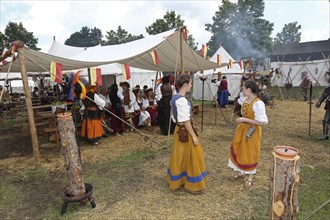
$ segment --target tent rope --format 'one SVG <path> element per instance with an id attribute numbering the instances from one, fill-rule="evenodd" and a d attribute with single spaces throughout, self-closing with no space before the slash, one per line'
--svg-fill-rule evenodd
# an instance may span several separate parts
<path id="1" fill-rule="evenodd" d="M 322 208 L 327 205 L 330 201 L 330 198 L 322 204 L 311 212 L 309 215 L 304 218 L 304 220 L 307 220 L 308 219 Z"/>

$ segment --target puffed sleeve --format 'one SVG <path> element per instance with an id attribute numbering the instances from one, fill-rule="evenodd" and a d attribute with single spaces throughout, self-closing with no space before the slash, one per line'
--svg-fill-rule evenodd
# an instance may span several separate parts
<path id="1" fill-rule="evenodd" d="M 178 122 L 182 122 L 190 120 L 190 105 L 188 104 L 188 100 L 185 98 L 183 97 L 178 99 L 177 98 L 176 103 L 178 115 Z"/>
<path id="2" fill-rule="evenodd" d="M 119 97 L 122 102 L 123 98 L 124 100 L 123 91 L 122 87 L 119 87 L 117 92 L 117 96 Z"/>
<path id="3" fill-rule="evenodd" d="M 102 110 L 104 107 L 106 103 L 103 99 L 100 98 L 98 94 L 94 94 L 94 101 L 95 103 L 99 108 L 100 109 Z"/>
<path id="4" fill-rule="evenodd" d="M 266 114 L 266 110 L 264 102 L 260 100 L 259 100 L 255 102 L 252 108 L 252 109 L 254 112 L 255 118 L 253 118 L 257 121 L 262 122 L 265 126 L 268 122 L 268 118 Z"/>

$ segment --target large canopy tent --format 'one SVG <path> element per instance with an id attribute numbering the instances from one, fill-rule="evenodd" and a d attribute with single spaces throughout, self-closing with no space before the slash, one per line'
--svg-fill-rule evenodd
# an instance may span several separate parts
<path id="1" fill-rule="evenodd" d="M 18 52 L 18 58 L 8 62 L 4 65 L 0 66 L 0 72 L 21 72 L 26 100 L 34 157 L 36 167 L 41 167 L 40 155 L 32 107 L 31 95 L 28 85 L 27 72 L 49 72 L 51 62 L 61 63 L 64 71 L 98 66 L 113 63 L 128 64 L 133 67 L 158 71 L 198 71 L 217 68 L 219 65 L 202 57 L 193 50 L 184 39 L 183 32 L 185 27 L 155 35 L 124 44 L 118 45 L 89 48 L 71 59 L 55 56 L 45 53 L 27 48 L 21 45 L 14 50 L 16 46 L 10 49 L 11 53 L 3 53 L 9 56 Z M 156 50 L 157 51 L 160 63 L 155 65 L 150 53 Z M 0 61 L 4 60 L 4 56 L 0 56 Z"/>
<path id="2" fill-rule="evenodd" d="M 201 70 L 212 69 L 219 67 L 216 63 L 210 61 L 202 57 L 193 50 L 183 38 L 181 29 L 172 30 L 127 43 L 118 45 L 102 46 L 91 47 L 76 55 L 69 59 L 33 50 L 25 47 L 18 49 L 18 52 L 22 54 L 26 57 L 25 65 L 28 72 L 48 72 L 51 61 L 63 64 L 63 70 L 72 70 L 98 66 L 113 63 L 128 64 L 132 67 L 157 71 L 175 71 L 177 70 L 192 71 L 196 72 Z M 12 64 L 10 72 L 20 72 L 21 68 L 17 58 Z M 150 54 L 156 49 L 160 63 L 155 65 Z M 8 72 L 9 63 L 5 65 L 1 66 L 1 72 Z"/>
<path id="3" fill-rule="evenodd" d="M 275 75 L 271 80 L 272 85 L 279 86 L 283 86 L 289 83 L 295 86 L 300 86 L 302 81 L 302 77 L 301 73 L 306 71 L 309 78 L 312 81 L 313 85 L 323 86 L 327 86 L 327 81 L 325 76 L 325 72 L 329 70 L 330 66 L 330 39 L 328 40 L 310 42 L 298 43 L 286 45 L 279 47 L 272 53 L 271 58 L 271 67 L 280 70 L 281 74 Z"/>
<path id="4" fill-rule="evenodd" d="M 124 81 L 123 74 L 122 65 L 117 63 L 108 64 L 99 66 L 97 67 L 101 69 L 102 79 L 102 83 L 103 81 L 102 87 L 106 88 L 115 82 Z M 54 36 L 53 42 L 48 52 L 48 54 L 65 58 L 71 59 L 71 58 L 92 48 L 93 47 L 82 48 L 84 47 L 76 47 L 65 45 L 57 41 Z M 143 85 L 147 85 L 150 89 L 153 85 L 153 81 L 156 77 L 157 71 L 150 70 L 146 70 L 138 68 L 131 67 L 130 70 L 131 74 L 131 78 L 127 81 L 133 86 L 138 85 L 142 86 Z M 84 69 L 81 73 L 82 76 L 88 75 L 88 70 Z M 94 47 L 101 47 L 99 45 Z"/>
<path id="5" fill-rule="evenodd" d="M 197 100 L 202 100 L 202 82 L 200 79 L 201 76 L 206 76 L 204 88 L 204 100 L 212 100 L 216 99 L 218 87 L 213 83 L 211 81 L 213 78 L 218 79 L 218 73 L 221 73 L 222 75 L 226 75 L 228 83 L 228 88 L 231 95 L 228 99 L 232 100 L 238 95 L 240 88 L 240 82 L 243 74 L 243 70 L 240 67 L 238 63 L 233 63 L 232 67 L 228 68 L 227 66 L 219 67 L 215 69 L 203 71 L 203 73 L 196 73 L 194 78 L 193 85 L 193 98 Z M 217 62 L 217 55 L 220 55 L 221 63 L 228 64 L 230 60 L 235 61 L 227 51 L 221 46 L 215 53 L 211 58 L 210 61 Z"/>

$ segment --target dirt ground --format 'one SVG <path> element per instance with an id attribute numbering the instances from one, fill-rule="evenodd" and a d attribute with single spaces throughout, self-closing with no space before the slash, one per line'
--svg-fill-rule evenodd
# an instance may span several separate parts
<path id="1" fill-rule="evenodd" d="M 60 152 L 54 143 L 50 143 L 44 138 L 39 139 L 42 164 L 42 170 L 34 170 L 34 165 L 31 142 L 28 128 L 24 127 L 8 130 L 3 130 L 0 137 L 0 179 L 0 219 L 163 219 L 267 219 L 269 188 L 269 171 L 272 164 L 272 153 L 274 146 L 281 145 L 293 146 L 299 149 L 300 161 L 302 172 L 301 180 L 299 184 L 299 194 L 300 208 L 299 219 L 307 215 L 330 197 L 329 189 L 330 185 L 329 163 L 330 155 L 330 141 L 319 141 L 315 139 L 321 134 L 321 123 L 325 110 L 313 108 L 313 115 L 311 125 L 311 136 L 308 136 L 308 103 L 299 101 L 276 101 L 275 106 L 266 108 L 270 123 L 263 127 L 262 145 L 260 162 L 252 189 L 246 191 L 243 187 L 243 182 L 230 182 L 227 177 L 232 176 L 232 171 L 227 166 L 230 142 L 235 131 L 235 122 L 226 123 L 220 111 L 209 104 L 205 104 L 203 116 L 203 132 L 201 132 L 202 113 L 194 115 L 194 121 L 198 128 L 203 145 L 208 173 L 208 182 L 206 192 L 202 195 L 192 195 L 182 191 L 170 191 L 165 181 L 166 169 L 168 163 L 170 152 L 171 137 L 161 136 L 157 127 L 154 131 L 141 130 L 151 137 L 156 142 L 148 141 L 137 132 L 126 133 L 122 136 L 112 136 L 102 139 L 101 144 L 97 146 L 91 146 L 80 142 L 82 163 L 85 181 L 94 185 L 94 196 L 97 206 L 93 210 L 89 205 L 69 204 L 66 215 L 60 216 L 62 202 L 60 193 L 67 183 L 67 177 L 63 166 L 64 162 Z M 322 219 L 330 214 L 330 207 L 328 205 L 310 219 Z M 229 122 L 233 106 L 221 110 Z"/>

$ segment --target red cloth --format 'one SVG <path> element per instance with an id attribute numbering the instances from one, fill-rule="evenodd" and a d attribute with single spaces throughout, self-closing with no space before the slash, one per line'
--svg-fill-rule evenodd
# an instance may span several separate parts
<path id="1" fill-rule="evenodd" d="M 219 90 L 228 90 L 228 84 L 227 80 L 221 80 L 220 83 Z"/>

